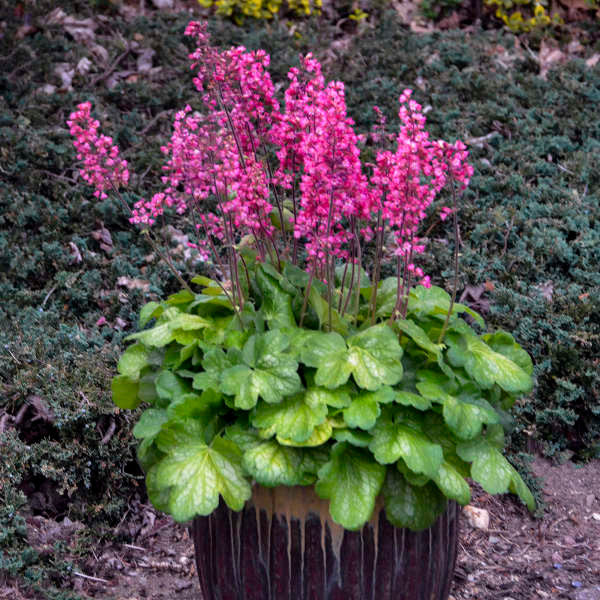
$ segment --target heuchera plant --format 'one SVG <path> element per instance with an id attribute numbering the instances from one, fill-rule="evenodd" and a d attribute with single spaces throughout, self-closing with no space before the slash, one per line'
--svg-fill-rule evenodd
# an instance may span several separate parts
<path id="1" fill-rule="evenodd" d="M 417 231 L 441 188 L 448 186 L 453 206 L 442 210 L 441 218 L 456 218 L 457 198 L 472 174 L 464 144 L 429 139 L 421 107 L 406 89 L 400 97 L 400 126 L 394 150 L 379 150 L 374 164 L 362 165 L 358 137 L 346 112 L 343 83 L 325 81 L 319 64 L 309 53 L 290 71 L 284 109 L 279 106 L 268 71 L 269 55 L 240 47 L 221 52 L 209 44 L 205 26 L 192 21 L 185 32 L 198 42 L 191 57 L 204 110 L 187 107 L 176 115 L 172 138 L 162 151 L 167 155 L 162 192 L 134 204 L 130 220 L 147 231 L 166 210 L 192 213 L 198 235 L 193 245 L 214 275 L 196 277 L 182 291 L 161 302 L 150 302 L 141 310 L 140 327 L 152 326 L 132 335 L 112 383 L 114 402 L 125 410 L 147 405 L 134 429 L 151 502 L 180 521 L 212 513 L 222 497 L 229 507 L 239 511 L 250 497 L 253 482 L 265 486 L 315 485 L 316 494 L 330 501 L 331 518 L 348 529 L 358 529 L 371 517 L 377 496 L 383 495 L 388 519 L 398 527 L 428 528 L 451 499 L 464 505 L 470 500 L 469 476 L 490 493 L 516 492 L 531 509 L 535 505 L 530 491 L 502 453 L 509 407 L 532 387 L 532 360 L 509 333 L 478 334 L 460 315 L 467 313 L 473 326 L 484 327 L 483 318 L 431 283 L 414 261 L 425 246 Z M 69 120 L 85 178 L 99 197 L 128 183 L 128 167 L 109 137 L 100 136 L 89 103 L 83 103 Z M 382 263 L 394 264 L 396 276 L 381 278 Z M 371 141 L 384 141 L 382 116 Z"/>

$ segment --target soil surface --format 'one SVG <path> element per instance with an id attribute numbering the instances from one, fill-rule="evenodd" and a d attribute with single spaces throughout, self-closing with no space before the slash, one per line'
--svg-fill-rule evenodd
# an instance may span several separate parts
<path id="1" fill-rule="evenodd" d="M 546 460 L 538 459 L 532 464 L 535 475 L 543 479 L 545 505 L 543 518 L 535 519 L 510 496 L 493 497 L 475 488 L 471 505 L 489 512 L 489 528 L 485 530 L 473 527 L 466 517 L 462 516 L 458 561 L 450 600 L 539 600 L 543 599 L 600 600 L 600 460 L 579 466 L 570 462 L 555 466 Z M 193 546 L 186 528 L 159 514 L 146 504 L 138 503 L 123 522 L 118 533 L 129 541 L 101 545 L 84 557 L 73 557 L 74 568 L 70 580 L 64 581 L 64 588 L 76 593 L 81 597 L 108 600 L 176 599 L 181 600 L 201 600 L 195 570 Z M 83 525 L 66 520 L 60 523 L 40 517 L 32 517 L 28 520 L 29 542 L 40 553 L 49 552 L 58 540 L 76 546 L 77 537 L 85 533 Z M 31 598 L 16 583 L 0 591 L 0 599 L 18 600 Z"/>

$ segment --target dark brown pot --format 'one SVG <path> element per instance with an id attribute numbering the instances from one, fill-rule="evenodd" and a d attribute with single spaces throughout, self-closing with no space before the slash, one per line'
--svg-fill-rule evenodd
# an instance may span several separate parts
<path id="1" fill-rule="evenodd" d="M 372 519 L 358 532 L 347 531 L 332 521 L 329 515 L 327 502 L 318 498 L 311 487 L 276 488 L 272 489 L 256 487 L 252 498 L 240 513 L 232 512 L 223 502 L 209 517 L 196 517 L 191 527 L 203 600 L 447 600 L 455 562 L 457 543 L 458 506 L 450 501 L 447 510 L 429 530 L 417 533 L 393 527 L 387 520 L 382 506 L 376 507 Z"/>

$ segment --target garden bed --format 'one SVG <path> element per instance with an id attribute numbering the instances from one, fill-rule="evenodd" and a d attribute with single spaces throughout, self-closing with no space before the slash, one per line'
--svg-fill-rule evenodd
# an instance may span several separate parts
<path id="1" fill-rule="evenodd" d="M 148 560 L 169 564 L 189 555 L 190 543 L 183 530 L 169 527 L 140 540 L 144 510 L 153 515 L 143 496 L 141 474 L 134 457 L 130 418 L 113 407 L 108 388 L 125 335 L 135 329 L 139 306 L 177 289 L 177 282 L 129 225 L 117 201 L 96 201 L 73 169 L 74 153 L 65 122 L 76 103 L 91 99 L 106 132 L 114 135 L 137 174 L 136 190 L 149 194 L 160 173 L 160 146 L 168 136 L 174 111 L 194 99 L 182 33 L 191 15 L 130 7 L 95 9 L 76 0 L 57 9 L 48 1 L 30 9 L 18 3 L 2 22 L 0 45 L 0 336 L 4 369 L 0 376 L 0 544 L 0 582 L 17 586 L 26 597 L 71 598 L 112 589 L 72 572 L 117 582 L 123 598 L 143 596 L 139 588 L 125 596 L 127 586 L 148 573 L 147 589 L 175 590 L 180 598 L 191 593 L 192 567 L 140 567 L 139 549 L 122 549 L 124 543 L 144 548 Z M 428 126 L 434 137 L 467 140 L 476 172 L 461 209 L 461 274 L 459 294 L 493 325 L 510 329 L 535 359 L 537 384 L 534 394 L 518 406 L 511 444 L 515 459 L 522 450 L 586 459 L 600 453 L 600 274 L 599 124 L 600 74 L 598 31 L 585 25 L 572 33 L 581 45 L 556 49 L 549 42 L 521 39 L 502 31 L 467 30 L 416 34 L 390 15 L 373 26 L 363 24 L 350 33 L 323 22 L 248 24 L 241 28 L 219 21 L 210 22 L 214 38 L 224 46 L 241 43 L 271 52 L 273 78 L 280 82 L 300 52 L 315 51 L 329 75 L 346 81 L 349 110 L 362 132 L 374 124 L 373 104 L 381 107 L 394 127 L 399 91 L 409 86 L 428 111 Z M 577 594 L 569 578 L 590 587 L 586 560 L 592 560 L 594 524 L 586 511 L 553 525 L 571 505 L 558 497 L 543 521 L 535 522 L 506 500 L 499 505 L 482 495 L 475 499 L 491 510 L 493 529 L 512 535 L 472 533 L 463 528 L 464 553 L 459 566 L 455 598 L 496 598 L 533 592 L 537 580 L 545 593 Z M 431 220 L 430 248 L 422 265 L 436 283 L 450 289 L 452 244 L 444 225 Z M 182 229 L 163 229 L 179 270 L 189 275 L 202 268 L 191 260 Z M 534 556 L 517 542 L 534 539 L 545 522 L 550 526 Z M 526 587 L 498 591 L 507 571 Z M 105 552 L 115 552 L 125 567 L 107 567 L 100 559 Z M 574 472 L 598 482 L 597 462 Z M 566 546 L 565 537 L 576 540 L 565 557 L 547 541 Z M 561 568 L 550 566 L 545 548 L 559 552 Z M 522 570 L 508 568 L 508 559 L 528 555 Z M 484 567 L 489 556 L 497 558 L 500 569 Z M 42 532 L 59 527 L 56 539 Z M 176 557 L 164 553 L 174 543 Z"/>

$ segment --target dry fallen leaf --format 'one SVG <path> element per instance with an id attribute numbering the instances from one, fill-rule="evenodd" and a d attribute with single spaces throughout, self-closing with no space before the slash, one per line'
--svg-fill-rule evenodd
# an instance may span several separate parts
<path id="1" fill-rule="evenodd" d="M 539 75 L 542 79 L 546 79 L 547 74 L 552 67 L 566 60 L 567 55 L 558 48 L 552 46 L 544 41 L 542 41 L 539 52 L 538 59 L 540 66 L 540 71 Z"/>
<path id="2" fill-rule="evenodd" d="M 77 19 L 67 14 L 59 7 L 55 9 L 43 19 L 43 23 L 47 25 L 56 25 L 63 26 L 66 31 L 79 43 L 86 43 L 92 41 L 95 36 L 95 31 L 97 24 L 92 18 L 82 19 Z"/>
<path id="3" fill-rule="evenodd" d="M 74 264 L 78 264 L 82 262 L 82 257 L 80 252 L 77 246 L 74 242 L 69 242 L 69 245 L 71 250 L 71 254 Z"/>
<path id="4" fill-rule="evenodd" d="M 60 89 L 63 90 L 68 91 L 72 90 L 72 80 L 75 74 L 75 69 L 68 63 L 58 63 L 55 67 L 55 73 L 60 77 L 61 81 L 61 85 Z"/>
<path id="5" fill-rule="evenodd" d="M 153 56 L 155 55 L 155 51 L 150 48 L 144 48 L 139 51 L 137 59 L 137 68 L 140 73 L 149 72 L 152 68 Z"/>
<path id="6" fill-rule="evenodd" d="M 129 289 L 139 289 L 145 292 L 149 290 L 150 286 L 149 282 L 141 279 L 135 278 L 130 278 L 126 276 L 122 276 L 117 279 L 117 286 L 123 287 L 127 287 Z"/>
<path id="7" fill-rule="evenodd" d="M 600 54 L 598 52 L 587 59 L 586 60 L 586 66 L 590 68 L 593 68 L 600 60 Z"/>
<path id="8" fill-rule="evenodd" d="M 94 239 L 100 242 L 100 247 L 104 252 L 110 253 L 113 248 L 113 244 L 110 232 L 104 227 L 103 223 L 100 222 L 100 228 L 92 232 L 91 234 Z"/>

